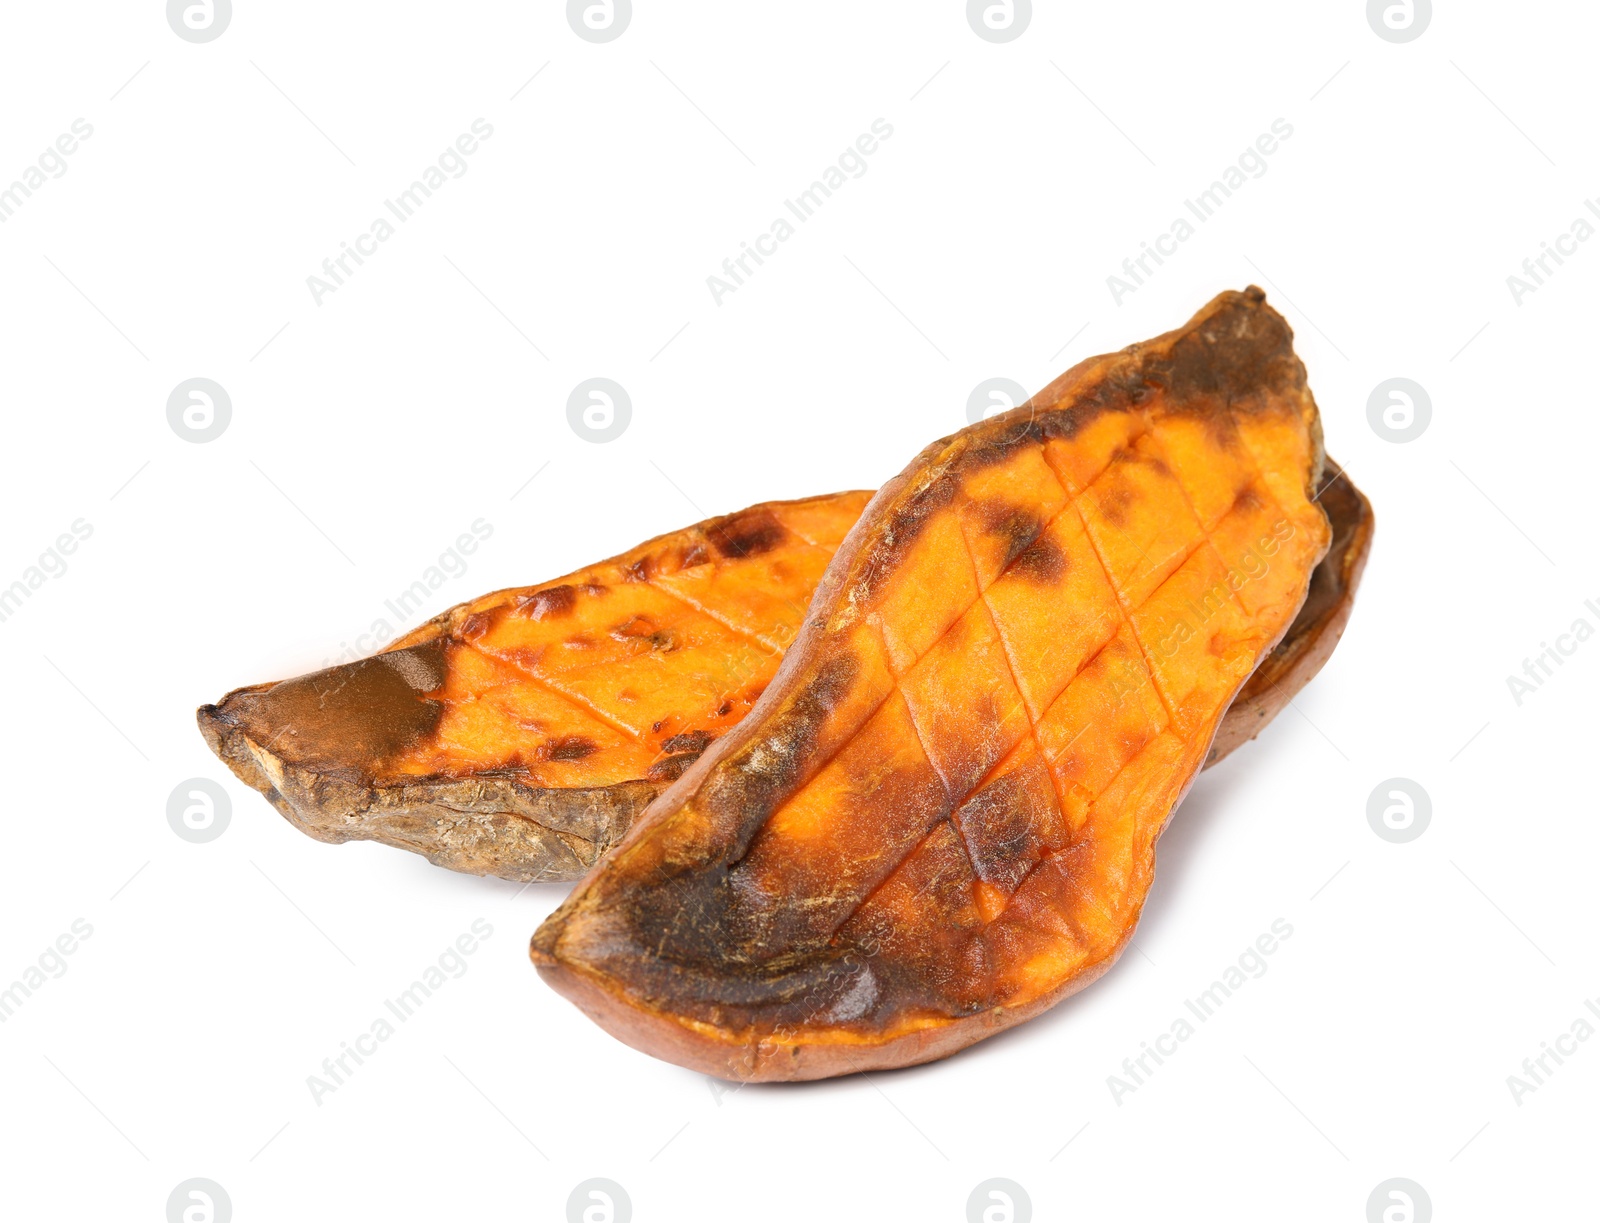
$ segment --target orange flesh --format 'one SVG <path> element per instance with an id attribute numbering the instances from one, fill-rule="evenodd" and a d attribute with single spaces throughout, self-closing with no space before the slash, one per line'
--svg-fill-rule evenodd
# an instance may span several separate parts
<path id="1" fill-rule="evenodd" d="M 517 769 L 534 786 L 578 790 L 638 779 L 668 782 L 709 743 L 750 711 L 798 629 L 816 582 L 872 494 L 852 492 L 788 503 L 770 503 L 674 533 L 554 583 L 484 596 L 395 643 L 394 650 L 443 637 L 449 649 L 444 687 L 427 695 L 445 705 L 435 729 L 381 764 L 384 776 L 468 776 L 483 771 Z"/>
<path id="2" fill-rule="evenodd" d="M 1152 841 L 1235 692 L 1299 608 L 1309 572 L 1327 544 L 1327 526 L 1302 485 L 1269 478 L 1269 470 L 1308 471 L 1308 441 L 1294 421 L 1241 421 L 1216 431 L 1161 415 L 1158 401 L 1145 413 L 1105 416 L 1068 443 L 1053 441 L 963 479 L 952 508 L 931 521 L 844 635 L 861 672 L 846 704 L 825 723 L 823 752 L 836 751 L 765 823 L 735 873 L 738 887 L 766 896 L 806 896 L 807 930 L 818 920 L 845 937 L 866 933 L 916 959 L 953 955 L 985 966 L 962 977 L 961 1001 L 1019 1003 L 1114 950 L 1146 885 Z M 1013 512 L 1044 520 L 1043 529 L 1008 563 L 1011 538 L 995 526 Z M 1070 616 L 1040 615 L 1045 604 L 1071 608 Z"/>

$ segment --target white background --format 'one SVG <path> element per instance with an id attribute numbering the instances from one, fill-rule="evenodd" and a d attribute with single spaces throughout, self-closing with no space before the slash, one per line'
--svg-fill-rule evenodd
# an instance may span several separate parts
<path id="1" fill-rule="evenodd" d="M 1592 5 L 1448 3 L 1413 43 L 1380 40 L 1359 3 L 1043 3 L 1013 43 L 978 39 L 958 3 L 650 3 L 606 46 L 579 40 L 558 3 L 240 3 L 220 39 L 191 46 L 144 1 L 7 6 L 0 46 L 0 184 L 16 177 L 80 117 L 94 133 L 0 228 L 3 586 L 81 517 L 94 533 L 0 629 L 6 786 L 0 985 L 20 975 L 79 917 L 94 933 L 0 1028 L 0 1136 L 8 1217 L 159 1220 L 180 1180 L 213 1178 L 247 1220 L 564 1219 L 569 1191 L 591 1175 L 623 1184 L 637 1219 L 964 1219 L 969 1191 L 992 1175 L 1024 1185 L 1037 1219 L 1351 1220 L 1387 1177 L 1421 1183 L 1439 1220 L 1592 1218 L 1598 1039 L 1517 1103 L 1506 1081 L 1600 997 L 1595 938 L 1594 686 L 1600 642 L 1588 642 L 1519 707 L 1505 680 L 1600 598 L 1594 539 L 1596 241 L 1517 305 L 1505 280 L 1600 195 L 1593 136 Z M 536 979 L 525 941 L 566 890 L 457 876 L 378 845 L 323 846 L 297 833 L 206 752 L 191 711 L 235 686 L 317 668 L 350 644 L 478 517 L 494 534 L 427 609 L 557 575 L 665 530 L 757 501 L 877 485 L 964 418 L 967 393 L 997 375 L 1036 389 L 1073 362 L 1176 326 L 1219 290 L 1257 282 L 1291 321 L 1323 413 L 1328 445 L 1376 504 L 1378 541 L 1348 634 L 1323 674 L 1259 740 L 1198 782 L 1164 839 L 1137 946 L 1109 976 L 1042 1019 L 935 1066 L 817 1085 L 714 1092 L 706 1080 L 618 1044 Z M 305 1083 L 478 917 L 494 927 L 468 968 L 320 1105 Z M 705 281 L 881 116 L 894 136 L 744 287 L 715 305 Z M 305 281 L 480 117 L 494 136 L 345 286 L 316 305 Z M 1280 117 L 1294 136 L 1164 267 L 1118 305 L 1105 281 Z M 1145 1085 L 1116 1103 L 1106 1081 L 1280 916 L 1294 935 Z M 596 375 L 628 388 L 633 423 L 615 443 L 586 443 L 566 423 L 568 391 Z M 167 795 L 192 776 L 221 780 L 234 804 L 224 836 L 195 846 L 167 827 Z M 1368 793 L 1394 775 L 1416 779 L 1434 803 L 1425 835 L 1395 846 L 1367 826 Z M 1368 393 L 1394 375 L 1426 387 L 1434 416 L 1420 440 L 1393 445 L 1367 424 Z M 222 383 L 234 414 L 220 439 L 193 445 L 167 425 L 167 394 L 192 376 Z"/>

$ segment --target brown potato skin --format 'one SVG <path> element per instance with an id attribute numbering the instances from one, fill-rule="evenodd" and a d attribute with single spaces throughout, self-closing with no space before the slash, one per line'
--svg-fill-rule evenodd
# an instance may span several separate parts
<path id="1" fill-rule="evenodd" d="M 1235 653 L 1216 675 L 1238 674 L 1226 690 L 1190 689 L 1171 744 L 1119 788 L 1146 825 L 1134 836 L 1134 884 L 1121 881 L 1113 909 L 1127 919 L 1089 941 L 1065 975 L 1034 957 L 1021 964 L 1028 988 L 1005 987 L 990 1003 L 924 1005 L 920 997 L 961 997 L 962 968 L 937 960 L 935 979 L 906 978 L 917 959 L 876 961 L 886 994 L 841 1014 L 832 995 L 817 1001 L 807 981 L 859 977 L 853 946 L 829 934 L 832 907 L 845 898 L 847 927 L 889 881 L 868 873 L 847 886 L 852 851 L 872 855 L 876 824 L 887 830 L 915 796 L 899 773 L 845 771 L 845 785 L 810 800 L 809 789 L 877 720 L 889 697 L 874 706 L 852 686 L 869 665 L 858 651 L 884 581 L 898 581 L 895 606 L 921 607 L 907 594 L 932 577 L 895 571 L 942 512 L 946 473 L 981 471 L 1004 428 L 1033 429 L 1028 407 L 932 445 L 900 476 L 885 485 L 840 549 L 813 601 L 807 625 L 756 708 L 673 785 L 532 938 L 530 954 L 543 977 L 615 1036 L 655 1056 L 716 1076 L 745 1081 L 793 1081 L 916 1064 L 940 1058 L 1041 1012 L 1105 973 L 1131 937 L 1149 878 L 1155 838 L 1204 762 L 1228 704 L 1291 627 L 1331 534 L 1311 499 L 1322 469 L 1320 426 L 1285 324 L 1254 289 L 1221 295 L 1182 329 L 1124 352 L 1083 362 L 1036 397 L 1041 415 L 1072 408 L 1085 424 L 1043 422 L 1037 436 L 1071 438 L 1117 404 L 1139 404 L 1148 378 L 1172 378 L 1170 418 L 1259 395 L 1283 421 L 1301 419 L 1303 431 L 1272 452 L 1301 455 L 1265 476 L 1302 497 L 1296 519 L 1310 530 L 1260 599 L 1261 619 L 1242 621 L 1250 661 Z M 905 649 L 908 666 L 918 667 L 956 627 L 945 617 L 929 621 L 933 645 Z M 790 895 L 770 889 L 784 877 L 814 880 L 821 892 Z M 1100 901 L 1068 889 L 1075 922 L 1089 920 Z M 892 881 L 944 826 L 936 823 L 908 856 L 889 859 Z M 1104 693 L 1106 717 L 1116 718 L 1125 703 L 1113 676 Z M 912 924 L 906 938 L 941 944 L 942 926 Z M 1228 646 L 1209 629 L 1183 657 Z M 975 708 L 982 698 L 945 686 L 941 699 Z M 869 752 L 899 752 L 887 729 L 868 741 Z M 883 623 L 887 634 L 924 632 L 911 620 Z M 893 663 L 891 696 L 905 701 L 901 668 Z M 1078 560 L 1066 566 L 1029 562 L 1038 572 L 1072 573 Z M 984 719 L 964 715 L 971 737 L 985 733 Z M 957 512 L 973 507 L 970 487 L 960 485 Z M 1303 651 L 1284 677 L 1306 674 Z M 940 911 L 930 899 L 907 920 Z M 1102 843 L 1123 854 L 1120 831 Z M 837 712 L 859 699 L 866 714 Z M 929 761 L 928 728 L 916 727 Z M 1091 872 L 1077 888 L 1099 886 Z M 836 810 L 855 823 L 830 822 Z"/>

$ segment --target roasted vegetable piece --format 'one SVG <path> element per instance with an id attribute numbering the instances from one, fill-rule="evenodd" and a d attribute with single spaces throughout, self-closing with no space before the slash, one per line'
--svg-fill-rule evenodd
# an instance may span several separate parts
<path id="1" fill-rule="evenodd" d="M 498 592 L 451 609 L 372 658 L 287 681 L 241 689 L 198 711 L 200 729 L 216 754 L 299 828 L 321 841 L 374 840 L 419 852 L 443 867 L 518 880 L 578 878 L 627 829 L 639 812 L 713 740 L 747 713 L 771 677 L 834 551 L 872 494 L 860 492 L 755 507 L 660 537 L 617 557 L 543 586 Z"/>
<path id="2" fill-rule="evenodd" d="M 800 634 L 756 708 L 668 790 L 533 937 L 531 954 L 543 977 L 614 1034 L 650 1053 L 711 1074 L 743 1080 L 809 1079 L 937 1059 L 1036 1014 L 1104 973 L 1130 938 L 1151 881 L 1155 840 L 1196 773 L 1235 694 L 1292 623 L 1331 533 L 1314 496 L 1323 467 L 1319 419 L 1287 326 L 1256 289 L 1219 296 L 1178 332 L 1077 366 L 1023 407 L 933 444 L 877 494 L 830 564 Z"/>
<path id="3" fill-rule="evenodd" d="M 760 696 L 797 628 L 821 570 L 872 494 L 851 492 L 794 503 L 763 505 L 661 537 L 608 562 L 544 585 L 500 592 L 445 612 L 377 656 L 293 680 L 241 689 L 198 713 L 208 743 L 241 779 L 260 791 L 295 825 L 322 841 L 373 840 L 422 853 L 441 866 L 520 881 L 577 879 L 624 833 L 644 807 Z M 539 648 L 560 654 L 582 650 L 581 638 L 614 641 L 613 632 L 663 610 L 652 575 L 699 582 L 696 598 L 715 626 L 701 620 L 693 607 L 669 608 L 663 626 L 669 634 L 689 620 L 701 649 L 649 649 L 666 710 L 642 741 L 608 738 L 606 750 L 588 751 L 591 706 L 578 706 L 529 670 L 480 658 L 461 635 L 474 616 L 520 614 Z M 1255 736 L 1322 667 L 1343 629 L 1371 539 L 1371 505 L 1341 474 L 1320 499 L 1333 524 L 1335 544 L 1316 571 L 1310 596 L 1284 639 L 1248 682 L 1223 720 L 1208 765 Z M 627 673 L 635 652 L 590 665 L 587 698 L 610 728 L 629 715 Z M 787 525 L 783 543 L 764 551 L 738 552 L 739 527 L 770 516 Z M 569 589 L 575 592 L 571 616 L 541 615 Z"/>

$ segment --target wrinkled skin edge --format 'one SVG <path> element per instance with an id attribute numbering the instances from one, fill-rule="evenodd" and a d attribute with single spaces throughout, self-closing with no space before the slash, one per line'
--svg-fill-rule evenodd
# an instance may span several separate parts
<path id="1" fill-rule="evenodd" d="M 1312 575 L 1306 600 L 1291 627 L 1275 649 L 1263 659 L 1222 720 L 1206 762 L 1207 769 L 1255 738 L 1321 670 L 1342 638 L 1371 549 L 1376 526 L 1371 503 L 1338 464 L 1326 455 L 1323 491 L 1317 498 L 1327 515 L 1333 535 L 1329 550 Z"/>
<path id="2" fill-rule="evenodd" d="M 375 841 L 423 855 L 433 864 L 459 872 L 523 882 L 581 879 L 658 795 L 659 786 L 643 779 L 588 789 L 552 789 L 530 786 L 510 775 L 482 774 L 461 778 L 373 779 L 356 770 L 301 765 L 288 761 L 254 740 L 215 704 L 199 708 L 196 719 L 207 743 L 239 780 L 261 793 L 290 824 L 316 840 L 334 845 L 355 840 Z M 272 685 L 257 685 L 237 692 L 259 692 Z M 521 846 L 508 855 L 507 843 Z"/>
<path id="3" fill-rule="evenodd" d="M 937 1060 L 1039 1015 L 1098 979 L 1119 959 L 1138 925 L 1142 901 L 1111 951 L 1055 988 L 1018 1007 L 996 1006 L 973 1016 L 933 1024 L 869 1043 L 812 1029 L 778 1035 L 732 1032 L 655 1009 L 626 997 L 622 983 L 559 956 L 560 931 L 566 919 L 586 902 L 587 889 L 580 885 L 544 923 L 530 941 L 530 956 L 543 979 L 613 1036 L 648 1054 L 711 1076 L 739 1082 L 794 1082 L 917 1065 Z M 928 445 L 905 470 L 883 486 L 844 540 L 813 597 L 811 614 L 764 694 L 744 720 L 727 733 L 658 798 L 612 851 L 617 859 L 681 805 L 723 759 L 743 749 L 810 664 L 812 647 L 826 629 L 825 615 L 842 594 L 856 556 L 911 483 L 929 480 L 951 461 L 952 435 Z M 1090 397 L 1145 354 L 1162 353 L 1224 311 L 1239 304 L 1264 307 L 1265 292 L 1252 285 L 1243 292 L 1224 292 L 1180 328 L 1117 353 L 1088 358 L 1059 377 L 1024 406 L 985 422 L 995 429 L 1030 422 L 1034 401 L 1050 406 Z M 1321 422 L 1301 366 L 1297 392 L 1311 412 L 1312 461 L 1305 492 L 1314 499 L 1325 478 Z M 1169 808 L 1161 832 L 1183 801 L 1209 754 L 1209 747 Z M 1265 662 L 1289 631 L 1288 623 L 1262 655 Z"/>
<path id="4" fill-rule="evenodd" d="M 582 878 L 632 825 L 664 787 L 642 779 L 596 788 L 554 789 L 529 786 L 514 777 L 481 772 L 465 778 L 422 777 L 388 780 L 357 772 L 295 765 L 252 738 L 224 712 L 234 697 L 271 688 L 266 684 L 239 689 L 196 713 L 200 729 L 210 748 L 240 780 L 259 792 L 297 829 L 322 842 L 373 841 L 423 855 L 435 865 L 459 872 L 526 883 L 536 881 L 571 882 Z M 1321 499 L 1334 533 L 1334 543 L 1314 574 L 1307 600 L 1285 637 L 1254 673 L 1224 717 L 1206 763 L 1208 768 L 1256 737 L 1317 674 L 1335 649 L 1347 622 L 1371 546 L 1374 526 L 1370 502 L 1330 458 L 1330 476 Z M 434 639 L 447 627 L 457 610 L 452 608 L 395 642 L 390 651 Z"/>

